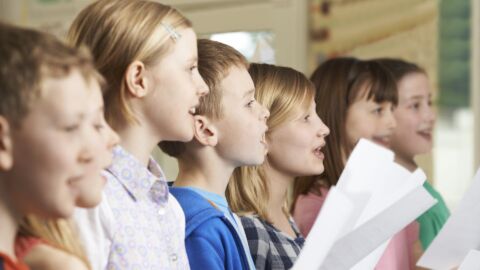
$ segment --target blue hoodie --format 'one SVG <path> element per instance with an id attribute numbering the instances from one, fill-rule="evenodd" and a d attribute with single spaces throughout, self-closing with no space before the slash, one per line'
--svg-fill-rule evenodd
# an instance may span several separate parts
<path id="1" fill-rule="evenodd" d="M 215 208 L 212 204 L 199 194 L 191 189 L 178 187 L 173 187 L 169 191 L 179 202 L 185 214 L 186 222 L 185 243 L 188 257 L 191 269 L 206 270 L 221 270 L 226 269 L 230 270 L 249 269 L 247 257 L 244 251 L 241 240 L 233 226 L 219 209 Z"/>

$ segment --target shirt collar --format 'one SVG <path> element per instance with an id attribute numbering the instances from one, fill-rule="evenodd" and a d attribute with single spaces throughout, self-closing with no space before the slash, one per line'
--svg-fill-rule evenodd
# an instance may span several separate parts
<path id="1" fill-rule="evenodd" d="M 135 157 L 120 146 L 116 146 L 113 150 L 113 161 L 111 166 L 106 170 L 115 176 L 127 190 L 131 193 L 135 200 L 138 200 L 144 198 L 149 198 L 161 205 L 165 205 L 168 201 L 168 187 L 165 176 L 159 165 L 151 156 L 147 168 Z"/>

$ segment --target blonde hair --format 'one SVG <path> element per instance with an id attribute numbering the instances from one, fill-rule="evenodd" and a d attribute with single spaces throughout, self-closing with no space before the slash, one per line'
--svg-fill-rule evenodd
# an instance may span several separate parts
<path id="1" fill-rule="evenodd" d="M 210 90 L 208 95 L 202 96 L 196 114 L 203 115 L 216 120 L 220 119 L 223 114 L 221 103 L 223 90 L 220 87 L 221 81 L 229 74 L 231 67 L 236 67 L 248 69 L 249 64 L 246 58 L 239 52 L 230 46 L 219 42 L 206 39 L 198 39 L 198 58 L 199 72 L 205 82 Z M 180 142 L 165 141 L 159 144 L 160 148 L 166 153 L 173 157 L 179 158 L 185 150 L 186 143 Z"/>
<path id="2" fill-rule="evenodd" d="M 269 129 L 266 135 L 267 136 L 279 126 L 295 117 L 296 112 L 300 109 L 307 110 L 315 94 L 315 89 L 312 83 L 301 73 L 291 68 L 271 65 L 267 64 L 251 64 L 249 70 L 256 88 L 255 96 L 258 102 L 267 108 L 270 112 L 270 116 L 267 121 L 267 125 Z M 226 196 L 232 211 L 240 215 L 251 214 L 257 214 L 262 220 L 270 221 L 268 214 L 269 189 L 263 166 L 258 166 L 242 167 L 235 169 L 233 174 L 227 187 Z M 285 214 L 288 214 L 288 201 L 284 207 Z"/>
<path id="3" fill-rule="evenodd" d="M 92 269 L 89 263 L 83 247 L 77 236 L 77 233 L 74 229 L 75 226 L 66 219 L 44 219 L 31 215 L 30 215 L 23 218 L 20 224 L 19 236 L 30 236 L 37 237 L 45 241 L 48 245 L 63 251 L 81 260 L 88 269 Z"/>
<path id="4" fill-rule="evenodd" d="M 100 0 L 91 4 L 81 11 L 75 19 L 68 32 L 68 41 L 77 47 L 84 43 L 91 50 L 95 60 L 95 64 L 97 68 L 107 81 L 107 87 L 104 94 L 105 104 L 106 120 L 114 129 L 124 125 L 133 123 L 137 121 L 128 101 L 128 91 L 127 86 L 123 78 L 128 67 L 135 60 L 141 61 L 148 67 L 157 64 L 163 55 L 170 50 L 176 39 L 174 35 L 181 29 L 193 27 L 191 22 L 175 9 L 157 2 L 140 0 L 136 1 L 126 0 Z"/>

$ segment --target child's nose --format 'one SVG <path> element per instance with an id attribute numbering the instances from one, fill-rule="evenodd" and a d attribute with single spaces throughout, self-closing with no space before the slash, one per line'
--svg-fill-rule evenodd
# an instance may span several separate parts
<path id="1" fill-rule="evenodd" d="M 429 107 L 426 112 L 424 118 L 425 116 L 425 120 L 429 122 L 435 122 L 436 120 L 436 114 L 434 110 L 430 107 Z"/>
<path id="2" fill-rule="evenodd" d="M 320 120 L 321 123 L 319 131 L 319 135 L 322 137 L 325 137 L 329 135 L 330 134 L 330 130 L 327 125 Z"/>
<path id="3" fill-rule="evenodd" d="M 387 115 L 386 116 L 386 122 L 388 129 L 394 129 L 396 126 L 396 121 L 394 115 L 392 111 L 388 111 Z"/>
<path id="4" fill-rule="evenodd" d="M 94 158 L 93 151 L 92 151 L 88 149 L 84 149 L 80 154 L 78 158 L 78 161 L 83 164 L 87 164 L 91 162 L 92 162 L 93 158 Z"/>

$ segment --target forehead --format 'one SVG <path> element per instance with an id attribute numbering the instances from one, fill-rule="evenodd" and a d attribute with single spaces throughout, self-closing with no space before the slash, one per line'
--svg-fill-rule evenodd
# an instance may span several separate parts
<path id="1" fill-rule="evenodd" d="M 32 104 L 31 108 L 33 113 L 40 111 L 51 112 L 59 115 L 60 116 L 70 113 L 77 113 L 84 110 L 90 101 L 89 98 L 91 91 L 88 86 L 89 85 L 85 79 L 78 70 L 72 70 L 68 75 L 60 78 L 48 77 L 44 78 L 41 84 L 40 93 L 40 97 Z M 92 82 L 90 85 L 94 86 L 96 84 Z"/>
<path id="2" fill-rule="evenodd" d="M 239 100 L 244 98 L 251 93 L 254 94 L 255 87 L 252 79 L 246 68 L 242 67 L 232 66 L 229 70 L 226 76 L 221 80 L 220 85 L 224 99 L 234 99 Z"/>
<path id="3" fill-rule="evenodd" d="M 164 58 L 164 61 L 179 61 L 196 60 L 197 56 L 197 41 L 195 32 L 190 28 L 183 28 L 176 31 L 180 34 L 180 38 L 173 43 L 174 44 L 170 50 Z"/>
<path id="4" fill-rule="evenodd" d="M 398 86 L 399 94 L 400 98 L 410 98 L 414 96 L 429 96 L 431 93 L 428 79 L 426 75 L 422 73 L 412 73 L 403 77 L 400 81 Z"/>

